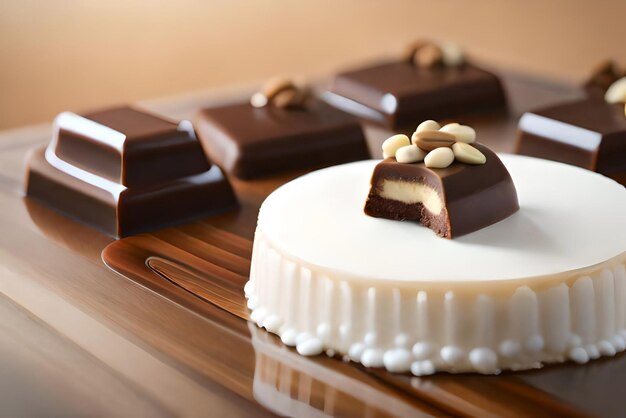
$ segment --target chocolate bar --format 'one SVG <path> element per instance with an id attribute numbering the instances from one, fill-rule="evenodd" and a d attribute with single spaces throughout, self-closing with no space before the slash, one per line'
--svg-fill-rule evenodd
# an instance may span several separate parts
<path id="1" fill-rule="evenodd" d="M 330 91 L 323 98 L 336 107 L 393 130 L 402 130 L 407 126 L 413 128 L 416 120 L 447 118 L 463 115 L 469 112 L 487 112 L 506 109 L 506 101 L 504 91 L 498 78 L 493 74 L 468 63 L 456 65 L 419 65 L 413 60 L 402 59 L 384 62 L 373 66 L 344 72 L 335 77 Z"/>
<path id="2" fill-rule="evenodd" d="M 27 166 L 26 193 L 29 197 L 42 202 L 60 212 L 90 225 L 113 237 L 122 237 L 169 225 L 186 221 L 229 209 L 237 205 L 235 196 L 228 181 L 223 175 L 220 168 L 207 159 L 189 121 L 176 123 L 131 107 L 119 107 L 82 115 L 64 111 L 55 119 L 52 140 L 48 146 L 36 149 L 30 155 Z"/>
<path id="3" fill-rule="evenodd" d="M 524 114 L 520 120 L 518 131 L 517 153 L 566 163 L 596 171 L 626 185 L 626 120 L 623 103 L 607 103 L 602 96 L 591 95 L 584 99 L 548 107 Z"/>
<path id="4" fill-rule="evenodd" d="M 370 158 L 369 153 L 361 127 L 356 118 L 333 107 L 314 97 L 307 98 L 288 81 L 280 83 L 273 81 L 265 86 L 262 92 L 254 95 L 250 103 L 240 103 L 203 109 L 195 121 L 198 135 L 209 155 L 229 173 L 241 179 L 253 179 L 278 174 L 286 171 L 321 167 Z"/>

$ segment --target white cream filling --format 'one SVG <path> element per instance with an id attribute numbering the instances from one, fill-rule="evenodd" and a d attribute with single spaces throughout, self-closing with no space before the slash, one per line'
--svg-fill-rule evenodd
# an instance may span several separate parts
<path id="1" fill-rule="evenodd" d="M 382 185 L 380 195 L 382 198 L 398 201 L 407 204 L 411 204 L 422 203 L 426 209 L 434 215 L 439 215 L 443 207 L 443 203 L 437 192 L 433 189 L 424 184 L 412 182 L 384 179 Z"/>

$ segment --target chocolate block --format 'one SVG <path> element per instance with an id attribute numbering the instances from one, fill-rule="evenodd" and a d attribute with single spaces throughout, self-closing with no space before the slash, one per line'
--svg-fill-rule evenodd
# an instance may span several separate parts
<path id="1" fill-rule="evenodd" d="M 268 106 L 258 108 L 246 103 L 203 109 L 199 114 L 195 122 L 199 137 L 210 156 L 231 174 L 243 179 L 251 179 L 280 173 L 291 170 L 327 166 L 369 158 L 369 152 L 358 120 L 352 116 L 334 108 L 316 98 L 310 98 L 305 106 L 296 108 Z"/>
<path id="2" fill-rule="evenodd" d="M 403 164 L 398 162 L 392 157 L 385 159 L 376 166 L 371 179 L 371 188 L 364 208 L 366 215 L 396 220 L 415 220 L 434 230 L 437 235 L 446 238 L 457 237 L 483 228 L 508 217 L 519 209 L 517 194 L 512 180 L 507 170 L 494 152 L 480 144 L 472 144 L 487 157 L 484 165 L 470 165 L 456 161 L 446 168 L 427 168 L 424 163 Z"/>
<path id="3" fill-rule="evenodd" d="M 392 61 L 366 68 L 338 74 L 335 78 L 330 92 L 324 94 L 324 99 L 333 105 L 367 120 L 381 124 L 393 130 L 398 130 L 409 126 L 414 129 L 415 121 L 430 119 L 448 118 L 474 112 L 485 112 L 505 109 L 506 105 L 505 95 L 499 80 L 495 75 L 470 64 L 453 67 L 439 66 L 423 68 L 406 61 Z"/>
<path id="4" fill-rule="evenodd" d="M 611 104 L 594 94 L 585 99 L 557 105 L 524 114 L 520 120 L 518 131 L 517 153 L 566 163 L 596 171 L 626 185 L 626 120 L 623 103 Z"/>
<path id="5" fill-rule="evenodd" d="M 148 113 L 128 107 L 120 107 L 81 116 L 70 112 L 61 113 L 55 120 L 52 140 L 48 146 L 34 150 L 29 157 L 27 165 L 26 194 L 30 197 L 40 201 L 63 213 L 86 223 L 114 237 L 122 237 L 204 216 L 236 206 L 236 199 L 230 185 L 218 166 L 210 163 L 197 140 L 189 121 L 175 123 Z"/>

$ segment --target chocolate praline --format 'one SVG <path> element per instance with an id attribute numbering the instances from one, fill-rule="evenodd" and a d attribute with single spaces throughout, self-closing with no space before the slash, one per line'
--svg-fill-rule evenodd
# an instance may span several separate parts
<path id="1" fill-rule="evenodd" d="M 377 164 L 372 175 L 370 191 L 364 209 L 365 213 L 370 216 L 396 220 L 415 220 L 434 230 L 437 235 L 446 238 L 455 238 L 481 229 L 508 217 L 519 209 L 517 194 L 513 181 L 508 171 L 496 154 L 484 145 L 471 144 L 487 158 L 484 164 L 472 165 L 456 161 L 446 168 L 428 168 L 423 162 L 410 164 L 399 163 L 392 156 Z"/>
<path id="2" fill-rule="evenodd" d="M 208 160 L 196 138 L 190 122 L 184 121 L 177 123 L 135 108 L 124 106 L 80 115 L 64 111 L 55 120 L 52 139 L 48 146 L 34 150 L 29 157 L 27 164 L 26 193 L 28 197 L 37 200 L 66 215 L 88 224 L 114 237 L 122 237 L 194 219 L 236 207 L 237 201 L 228 181 L 223 175 L 220 168 Z"/>
<path id="3" fill-rule="evenodd" d="M 423 68 L 407 61 L 388 61 L 368 67 L 342 72 L 335 76 L 331 89 L 323 97 L 331 104 L 367 120 L 393 130 L 401 130 L 413 124 L 417 120 L 448 118 L 472 113 L 497 111 L 506 109 L 506 102 L 504 90 L 497 76 L 470 63 L 454 67 L 438 66 Z"/>
<path id="4" fill-rule="evenodd" d="M 517 153 L 566 163 L 596 171 L 626 185 L 626 117 L 623 103 L 611 104 L 594 94 L 584 99 L 548 107 L 524 114 L 520 120 L 518 130 Z"/>
<path id="5" fill-rule="evenodd" d="M 300 170 L 327 166 L 369 158 L 369 153 L 359 121 L 354 117 L 325 103 L 317 98 L 310 98 L 305 106 L 297 108 L 283 108 L 269 105 L 257 108 L 246 102 L 203 109 L 199 113 L 195 121 L 199 137 L 210 156 L 230 174 L 243 179 L 252 179 L 274 175 L 292 170 Z"/>

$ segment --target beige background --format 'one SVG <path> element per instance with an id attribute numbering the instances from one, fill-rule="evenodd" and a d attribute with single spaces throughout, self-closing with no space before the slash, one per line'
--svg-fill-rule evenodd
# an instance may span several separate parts
<path id="1" fill-rule="evenodd" d="M 580 80 L 598 60 L 611 56 L 626 65 L 626 2 L 617 0 L 573 1 L 562 0 L 502 1 L 476 0 L 472 1 L 350 0 L 279 1 L 249 0 L 108 0 L 0 0 L 0 129 L 49 120 L 61 110 L 78 110 L 220 86 L 257 81 L 275 74 L 317 76 L 366 60 L 398 52 L 407 41 L 423 37 L 460 42 L 476 57 L 491 64 L 573 82 Z"/>

